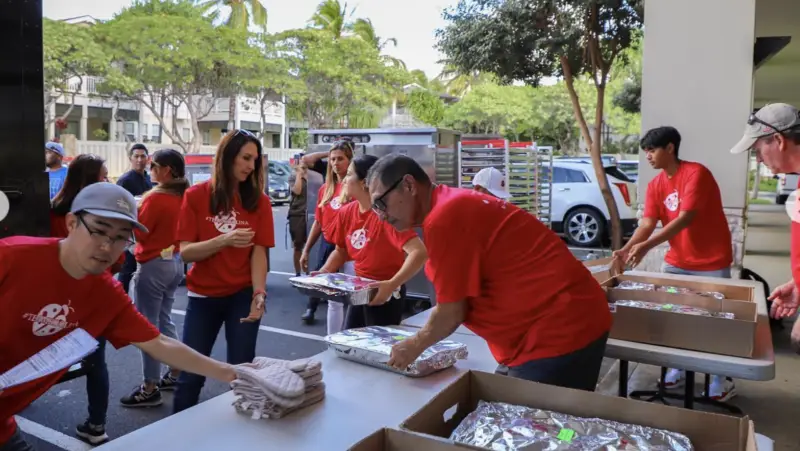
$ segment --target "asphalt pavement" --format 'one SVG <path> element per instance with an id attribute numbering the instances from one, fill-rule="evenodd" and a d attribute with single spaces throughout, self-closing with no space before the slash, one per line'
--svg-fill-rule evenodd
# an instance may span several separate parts
<path id="1" fill-rule="evenodd" d="M 270 252 L 271 272 L 268 276 L 268 310 L 261 322 L 262 326 L 257 343 L 257 355 L 285 359 L 294 359 L 312 356 L 327 349 L 321 338 L 326 334 L 325 315 L 325 305 L 321 306 L 316 324 L 309 326 L 302 323 L 300 317 L 305 309 L 306 299 L 288 284 L 288 278 L 294 273 L 291 250 L 286 248 L 284 238 L 286 231 L 286 207 L 275 207 L 273 211 L 275 225 L 276 247 Z M 84 377 L 55 386 L 18 415 L 24 419 L 21 427 L 27 439 L 40 451 L 72 451 L 88 448 L 69 438 L 74 436 L 74 428 L 87 418 L 87 400 Z M 172 407 L 172 392 L 164 393 L 164 403 L 160 407 L 131 409 L 122 407 L 119 403 L 120 398 L 130 393 L 142 380 L 141 359 L 139 350 L 131 346 L 118 350 L 109 346 L 106 352 L 111 386 L 107 426 L 107 432 L 111 438 L 119 437 L 170 415 Z M 181 333 L 187 300 L 185 287 L 178 290 L 172 318 Z M 201 395 L 201 402 L 230 390 L 225 383 L 208 380 Z M 211 357 L 224 361 L 226 356 L 226 344 L 223 329 L 218 338 Z M 24 432 L 31 431 L 34 435 Z"/>

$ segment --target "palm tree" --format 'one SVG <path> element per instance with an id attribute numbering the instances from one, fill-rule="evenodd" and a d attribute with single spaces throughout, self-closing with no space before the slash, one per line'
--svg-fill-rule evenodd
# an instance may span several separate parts
<path id="1" fill-rule="evenodd" d="M 373 24 L 370 19 L 358 18 L 352 26 L 353 33 L 358 37 L 374 46 L 379 51 L 384 62 L 406 70 L 406 64 L 400 59 L 387 55 L 383 55 L 383 51 L 389 43 L 396 47 L 397 45 L 397 38 L 389 38 L 383 39 L 377 35 L 376 31 Z"/>
<path id="2" fill-rule="evenodd" d="M 218 20 L 223 10 L 230 9 L 230 13 L 222 25 L 233 28 L 246 30 L 251 26 L 256 27 L 264 31 L 266 31 L 268 17 L 266 8 L 263 5 L 260 0 L 195 0 L 196 4 L 213 18 L 215 22 Z M 237 105 L 237 93 L 231 92 L 229 96 L 229 109 L 228 130 L 235 129 L 235 120 Z"/>
<path id="3" fill-rule="evenodd" d="M 435 78 L 444 84 L 450 94 L 461 98 L 475 86 L 487 80 L 488 77 L 477 71 L 466 73 L 460 70 L 446 59 L 438 62 L 444 65 L 441 73 Z"/>
<path id="4" fill-rule="evenodd" d="M 312 27 L 330 32 L 334 39 L 338 39 L 346 35 L 346 33 L 352 30 L 353 26 L 351 19 L 356 9 L 348 9 L 347 3 L 341 4 L 339 0 L 326 0 L 319 4 L 314 14 L 309 22 Z"/>

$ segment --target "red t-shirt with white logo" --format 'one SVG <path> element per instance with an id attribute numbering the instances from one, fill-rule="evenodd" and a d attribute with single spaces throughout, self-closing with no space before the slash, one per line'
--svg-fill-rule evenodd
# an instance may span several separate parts
<path id="1" fill-rule="evenodd" d="M 137 243 L 134 250 L 134 255 L 137 262 L 142 263 L 152 260 L 160 256 L 162 251 L 174 245 L 174 253 L 179 253 L 179 242 L 175 237 L 183 197 L 167 193 L 155 192 L 145 195 L 138 210 L 138 220 L 149 230 L 146 234 L 136 230 L 135 234 Z"/>
<path id="2" fill-rule="evenodd" d="M 486 340 L 493 355 L 499 363 L 514 367 L 532 360 L 564 355 L 585 347 L 610 330 L 612 319 L 604 292 L 587 268 L 573 256 L 564 242 L 534 216 L 508 202 L 470 190 L 436 186 L 432 195 L 432 209 L 423 222 L 423 234 L 429 257 L 425 273 L 434 285 L 437 304 L 464 301 L 468 304 L 465 326 Z"/>
<path id="3" fill-rule="evenodd" d="M 403 246 L 418 235 L 412 230 L 400 232 L 386 222 L 381 220 L 371 209 L 361 213 L 359 202 L 351 202 L 341 208 L 338 214 L 338 223 L 335 228 L 332 239 L 334 244 L 347 252 L 348 260 L 353 260 L 357 276 L 380 281 L 388 280 L 392 278 L 404 263 L 405 257 Z"/>
<path id="4" fill-rule="evenodd" d="M 274 247 L 274 231 L 272 209 L 269 199 L 265 194 L 261 194 L 256 212 L 250 212 L 244 209 L 239 198 L 235 199 L 231 213 L 210 213 L 211 185 L 208 181 L 190 187 L 185 193 L 181 209 L 176 237 L 177 241 L 194 243 L 206 241 L 241 228 L 248 228 L 255 232 L 252 243 L 268 248 Z M 226 247 L 205 260 L 194 262 L 187 276 L 187 287 L 190 292 L 209 297 L 222 297 L 232 295 L 243 289 L 252 285 L 250 258 L 251 248 Z"/>
<path id="5" fill-rule="evenodd" d="M 333 242 L 334 229 L 337 225 L 337 215 L 339 211 L 343 206 L 340 200 L 340 196 L 342 189 L 342 183 L 336 183 L 333 197 L 323 206 L 319 205 L 324 196 L 327 185 L 326 182 L 318 191 L 317 205 L 315 209 L 315 221 L 319 222 L 323 236 L 327 242 Z"/>
<path id="6" fill-rule="evenodd" d="M 665 257 L 666 263 L 682 269 L 696 271 L 714 271 L 729 267 L 732 263 L 732 241 L 729 226 L 723 208 L 719 186 L 710 171 L 703 165 L 695 162 L 681 161 L 677 171 L 670 179 L 663 170 L 647 186 L 644 217 L 659 220 L 664 228 L 672 221 L 678 218 L 681 211 L 695 211 L 696 215 L 690 224 L 669 241 L 670 248 Z"/>
<path id="7" fill-rule="evenodd" d="M 77 280 L 66 273 L 59 260 L 59 238 L 12 237 L 0 240 L 0 341 L 0 375 L 59 339 L 76 328 L 82 328 L 94 337 L 104 337 L 117 349 L 132 343 L 143 343 L 158 337 L 160 332 L 138 312 L 119 283 L 106 273 Z M 16 428 L 13 417 L 53 386 L 66 371 L 62 371 L 6 390 L 0 394 L 0 444 L 6 442 Z M 47 283 L 41 283 L 43 277 L 47 277 Z"/>

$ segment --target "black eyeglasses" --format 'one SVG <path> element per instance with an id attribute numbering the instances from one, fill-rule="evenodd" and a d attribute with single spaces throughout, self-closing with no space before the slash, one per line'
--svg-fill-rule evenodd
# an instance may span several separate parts
<path id="1" fill-rule="evenodd" d="M 134 237 L 126 238 L 114 238 L 99 230 L 96 230 L 90 227 L 85 220 L 82 214 L 77 216 L 79 220 L 87 230 L 93 240 L 99 245 L 107 244 L 112 247 L 127 247 L 135 243 Z"/>
<path id="2" fill-rule="evenodd" d="M 400 183 L 404 180 L 403 176 L 392 185 L 381 195 L 374 201 L 372 207 L 375 212 L 380 214 L 382 213 L 386 213 L 388 207 L 387 206 L 384 200 L 385 197 L 400 185 Z"/>

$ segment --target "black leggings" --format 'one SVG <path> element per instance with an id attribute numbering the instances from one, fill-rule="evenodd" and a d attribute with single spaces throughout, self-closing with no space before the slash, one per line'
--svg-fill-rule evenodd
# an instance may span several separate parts
<path id="1" fill-rule="evenodd" d="M 319 258 L 316 270 L 320 269 L 324 266 L 332 252 L 337 248 L 333 243 L 328 242 L 324 237 L 325 236 L 320 236 Z M 309 298 L 307 305 L 308 310 L 309 309 L 314 313 L 315 313 L 321 300 L 320 298 Z"/>
<path id="2" fill-rule="evenodd" d="M 400 299 L 394 298 L 382 305 L 371 307 L 366 305 L 354 306 L 348 306 L 347 309 L 344 330 L 369 326 L 386 326 L 399 325 L 402 320 L 402 316 L 406 302 L 406 288 L 404 284 L 400 290 Z"/>

